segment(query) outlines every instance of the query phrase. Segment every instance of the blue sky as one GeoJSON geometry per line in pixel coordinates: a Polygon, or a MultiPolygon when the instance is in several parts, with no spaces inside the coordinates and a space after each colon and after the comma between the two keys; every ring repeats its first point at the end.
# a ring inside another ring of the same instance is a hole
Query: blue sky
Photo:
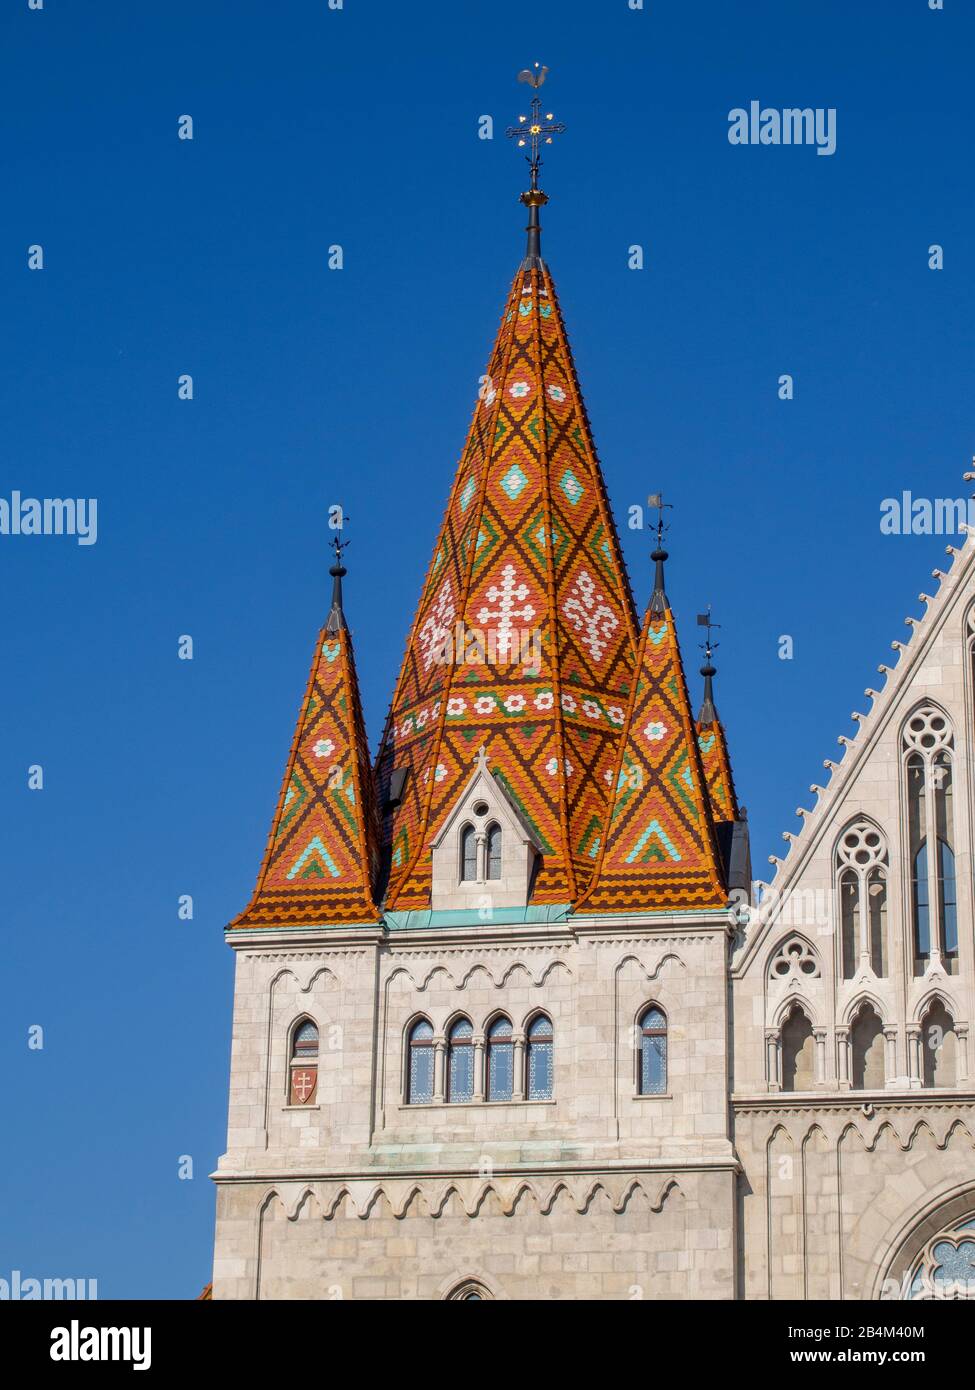
{"type": "Polygon", "coordinates": [[[661,487],[673,505],[668,584],[697,698],[695,612],[711,601],[721,626],[716,689],[760,873],[863,698],[950,538],[880,535],[880,501],[891,494],[958,497],[975,442],[971,416],[973,289],[970,69],[975,13],[958,0],[883,3],[647,0],[641,13],[620,0],[345,2],[171,4],[10,0],[2,24],[6,214],[0,230],[3,432],[0,495],[97,497],[98,541],[0,536],[3,679],[0,799],[3,905],[2,1051],[7,1133],[0,1272],[98,1278],[101,1296],[192,1297],[209,1278],[214,1196],[208,1177],[224,1142],[233,971],[221,927],[248,899],[264,844],[316,632],[328,603],[326,508],[338,500],[350,514],[347,601],[374,747],[503,299],[523,248],[522,163],[500,132],[526,103],[514,73],[537,58],[552,69],[545,96],[569,130],[546,160],[544,238],[641,610],[650,591],[649,535],[625,529],[627,508],[661,487]],[[836,108],[837,150],[729,145],[728,111],[749,104],[836,108]],[[627,247],[645,246],[646,269],[628,270],[627,247]],[[193,374],[194,401],[177,400],[179,374],[193,374]],[[27,790],[29,765],[44,766],[44,791],[27,790]],[[194,921],[176,919],[182,893],[194,895],[194,921]],[[343,245],[345,269],[328,271],[328,246],[343,245]],[[795,400],[777,398],[780,374],[794,375],[795,400]],[[195,660],[176,659],[182,633],[194,636],[195,660]],[[476,138],[482,114],[494,116],[497,139],[476,138]],[[176,139],[180,115],[194,117],[194,141],[176,139]],[[44,270],[26,269],[31,244],[44,246],[44,270]],[[944,270],[928,269],[930,244],[944,245],[944,270]],[[27,1050],[28,1028],[44,1027],[44,1050],[27,1050]],[[180,1155],[193,1156],[194,1180],[177,1179],[180,1155]],[[794,659],[779,660],[780,635],[793,636],[794,659]]]}

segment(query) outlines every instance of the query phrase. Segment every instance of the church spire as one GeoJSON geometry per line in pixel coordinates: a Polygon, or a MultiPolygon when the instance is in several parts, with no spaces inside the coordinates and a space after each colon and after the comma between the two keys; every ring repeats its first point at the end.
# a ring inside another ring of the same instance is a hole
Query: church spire
{"type": "Polygon", "coordinates": [[[664,522],[664,510],[671,508],[671,504],[664,503],[662,494],[658,493],[648,496],[648,506],[658,509],[658,517],[656,525],[657,533],[656,546],[650,557],[655,562],[655,572],[654,583],[650,601],[650,611],[661,616],[666,612],[668,605],[665,589],[664,572],[664,563],[670,557],[663,545],[663,538],[667,528],[664,522]]]}
{"type": "MultiPolygon", "coordinates": [[[[479,748],[541,850],[531,903],[565,905],[577,899],[589,882],[603,822],[632,678],[638,631],[622,555],[551,274],[539,254],[535,215],[529,229],[529,256],[517,269],[485,373],[395,689],[377,767],[385,815],[383,835],[387,911],[428,908],[432,875],[431,846],[470,778],[479,748]]],[[[555,132],[542,112],[518,138],[531,148],[532,194],[537,190],[538,150],[555,132]]],[[[536,93],[545,70],[525,73],[536,93]]]]}
{"type": "Polygon", "coordinates": [[[372,890],[378,868],[378,815],[351,640],[344,614],[341,583],[346,571],[341,559],[345,543],[337,536],[333,541],[335,560],[330,570],[333,580],[332,604],[316,644],[310,674],[268,842],[251,903],[229,926],[246,928],[372,923],[380,919],[372,890]]]}
{"type": "Polygon", "coordinates": [[[662,521],[663,505],[659,498],[650,502],[660,508],[654,589],[647,609],[637,654],[637,668],[613,780],[613,796],[593,879],[575,911],[585,913],[614,913],[720,907],[728,900],[672,612],[663,587],[662,521]]]}
{"type": "Polygon", "coordinates": [[[342,540],[340,530],[334,536],[331,543],[335,553],[335,560],[329,571],[333,579],[332,604],[326,621],[325,630],[329,632],[336,632],[346,628],[346,623],[343,609],[342,580],[348,573],[342,561],[342,553],[348,544],[342,540]]]}
{"type": "Polygon", "coordinates": [[[695,726],[713,819],[718,824],[738,819],[739,812],[725,733],[716,710],[713,692],[713,677],[717,674],[712,657],[718,645],[712,638],[712,630],[720,625],[712,623],[710,605],[707,612],[697,616],[698,625],[706,628],[705,641],[702,645],[706,659],[700,670],[704,683],[703,698],[695,726]]]}

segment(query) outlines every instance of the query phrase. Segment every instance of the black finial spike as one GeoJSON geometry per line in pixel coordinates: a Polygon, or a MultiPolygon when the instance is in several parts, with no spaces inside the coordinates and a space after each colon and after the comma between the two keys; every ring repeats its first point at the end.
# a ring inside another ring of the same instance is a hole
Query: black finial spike
{"type": "Polygon", "coordinates": [[[332,603],[325,626],[327,632],[338,632],[347,628],[343,607],[342,580],[348,572],[342,561],[342,554],[349,544],[342,539],[342,534],[339,530],[332,539],[331,544],[335,552],[335,559],[329,571],[333,579],[332,603]]]}
{"type": "Polygon", "coordinates": [[[721,627],[711,620],[711,605],[708,605],[707,612],[697,615],[697,624],[706,628],[706,637],[704,643],[700,644],[705,654],[705,664],[699,669],[704,681],[704,692],[697,722],[703,726],[717,722],[718,716],[714,702],[712,680],[717,671],[712,662],[713,653],[719,644],[712,640],[712,630],[721,627]]]}
{"type": "Polygon", "coordinates": [[[663,537],[668,528],[664,523],[664,510],[672,507],[672,504],[664,503],[662,493],[655,493],[648,496],[648,505],[658,510],[656,547],[650,557],[655,563],[655,571],[654,586],[650,602],[650,613],[663,616],[668,606],[664,580],[664,563],[668,558],[668,553],[663,546],[663,537]]]}
{"type": "Polygon", "coordinates": [[[506,135],[510,138],[517,138],[518,147],[530,146],[530,153],[526,157],[530,170],[530,185],[528,190],[520,195],[520,200],[529,210],[527,250],[521,269],[541,269],[539,208],[548,202],[547,195],[538,187],[538,176],[541,165],[540,148],[542,143],[551,144],[553,136],[564,132],[565,126],[560,122],[554,122],[552,113],[543,113],[538,90],[544,82],[548,72],[548,68],[535,63],[532,68],[519,71],[518,81],[528,83],[535,91],[531,104],[531,114],[519,116],[519,125],[507,128],[506,135]]]}

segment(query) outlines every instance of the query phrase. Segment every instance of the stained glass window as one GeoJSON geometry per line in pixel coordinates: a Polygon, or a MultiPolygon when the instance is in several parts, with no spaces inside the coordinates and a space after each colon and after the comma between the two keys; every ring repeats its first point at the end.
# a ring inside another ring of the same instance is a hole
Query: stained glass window
{"type": "Polygon", "coordinates": [[[543,1015],[538,1015],[529,1025],[527,1037],[527,1057],[528,1099],[533,1100],[547,1100],[552,1098],[554,1086],[553,1065],[553,1049],[554,1039],[552,1025],[549,1019],[543,1015]]]}
{"type": "Polygon", "coordinates": [[[512,1100],[513,1094],[513,1051],[512,1026],[507,1018],[499,1017],[491,1024],[488,1034],[488,1082],[487,1099],[494,1101],[512,1100]]]}
{"type": "Polygon", "coordinates": [[[667,1028],[665,1015],[656,1007],[647,1010],[640,1021],[641,1037],[640,1082],[640,1093],[646,1095],[666,1094],[667,1085],[667,1028]]]}
{"type": "Polygon", "coordinates": [[[316,1026],[311,1020],[307,1019],[300,1024],[295,1032],[293,1042],[293,1060],[307,1060],[311,1058],[317,1058],[319,1049],[319,1034],[316,1026]]]}
{"type": "Polygon", "coordinates": [[[414,1024],[410,1032],[409,1051],[408,1104],[432,1103],[434,1090],[434,1068],[435,1052],[433,1042],[433,1028],[427,1020],[421,1019],[414,1024]]]}
{"type": "Polygon", "coordinates": [[[455,1103],[470,1102],[473,1097],[473,1071],[474,1051],[472,1043],[473,1033],[472,1024],[466,1019],[462,1018],[455,1021],[450,1030],[448,1041],[448,1102],[455,1103]]]}

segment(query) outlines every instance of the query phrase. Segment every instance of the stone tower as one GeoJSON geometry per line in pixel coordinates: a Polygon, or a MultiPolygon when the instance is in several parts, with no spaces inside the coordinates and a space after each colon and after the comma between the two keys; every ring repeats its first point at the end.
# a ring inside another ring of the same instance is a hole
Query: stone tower
{"type": "Polygon", "coordinates": [[[710,700],[695,722],[665,584],[662,542],[645,619],[639,624],[551,273],[541,254],[537,163],[532,166],[527,250],[507,296],[408,641],[375,765],[371,773],[340,584],[320,638],[255,896],[226,934],[237,955],[229,1137],[219,1168],[214,1298],[522,1298],[733,1297],[735,1290],[736,1171],[729,1116],[729,865],[748,891],[747,834],[734,799],[725,738],[710,700]]]}

